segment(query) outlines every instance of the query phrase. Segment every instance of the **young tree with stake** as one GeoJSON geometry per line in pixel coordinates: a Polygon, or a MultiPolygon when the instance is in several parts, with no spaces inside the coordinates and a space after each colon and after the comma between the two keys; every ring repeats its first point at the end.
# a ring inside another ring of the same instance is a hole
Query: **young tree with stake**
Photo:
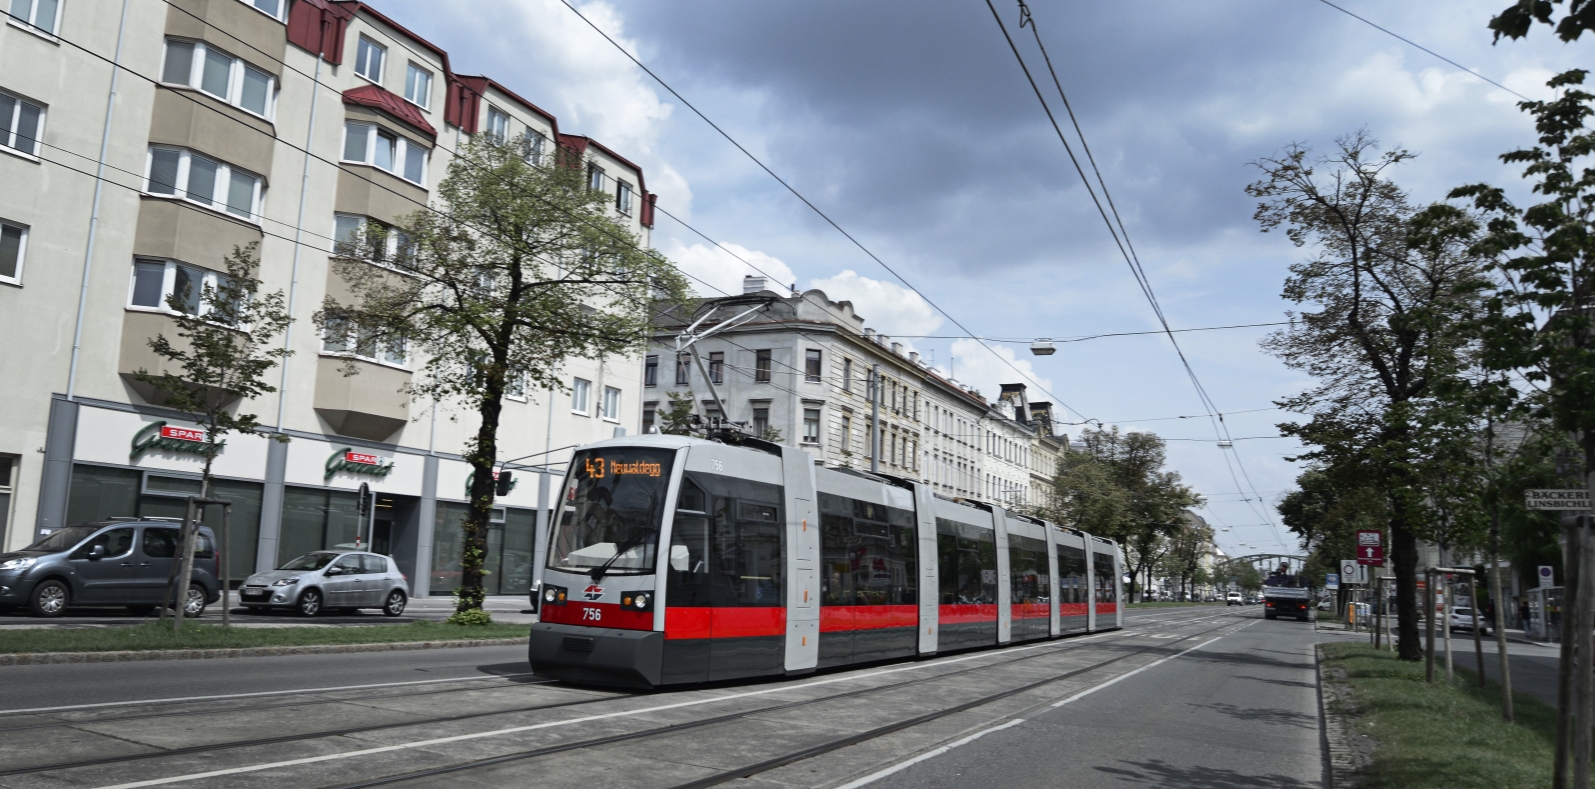
{"type": "MultiPolygon", "coordinates": [[[[632,231],[612,214],[615,196],[590,188],[585,160],[564,147],[551,156],[529,156],[523,140],[505,140],[483,133],[462,146],[436,191],[441,209],[419,211],[403,218],[398,239],[374,224],[338,249],[335,267],[353,297],[346,304],[329,296],[315,319],[325,332],[349,337],[356,345],[406,347],[420,362],[407,391],[414,397],[457,403],[476,420],[476,431],[461,452],[472,467],[455,621],[483,621],[483,581],[503,399],[509,390],[566,390],[557,368],[566,357],[599,358],[639,353],[648,337],[654,303],[685,300],[685,280],[662,255],[641,246],[632,231]]],[[[359,371],[351,360],[345,374],[359,371]]]]}

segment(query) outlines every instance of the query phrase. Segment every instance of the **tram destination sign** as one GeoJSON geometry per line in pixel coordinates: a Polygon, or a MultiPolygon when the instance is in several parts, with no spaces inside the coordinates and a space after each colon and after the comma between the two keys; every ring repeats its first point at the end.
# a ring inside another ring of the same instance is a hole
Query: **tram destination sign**
{"type": "Polygon", "coordinates": [[[1592,509],[1590,492],[1586,489],[1531,489],[1526,491],[1526,508],[1535,510],[1587,511],[1592,509]]]}

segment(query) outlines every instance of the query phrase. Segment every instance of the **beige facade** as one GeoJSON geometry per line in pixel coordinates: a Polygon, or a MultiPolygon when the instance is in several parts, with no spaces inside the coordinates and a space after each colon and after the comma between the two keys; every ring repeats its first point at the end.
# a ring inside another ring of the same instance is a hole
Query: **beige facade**
{"type": "Polygon", "coordinates": [[[872,406],[878,408],[880,428],[879,472],[931,484],[935,492],[948,497],[976,499],[1017,509],[1038,504],[1037,491],[1049,487],[1065,437],[1053,435],[1047,404],[1026,402],[1023,385],[1006,386],[1017,398],[994,402],[933,370],[919,355],[868,327],[850,303],[817,290],[788,295],[764,289],[763,279],[749,277],[742,296],[710,300],[694,316],[672,314],[658,319],[644,387],[644,426],[655,425],[675,396],[690,395],[699,416],[719,415],[710,385],[726,407],[725,419],[745,423],[750,431],[805,450],[826,466],[870,470],[872,452],[872,406]],[[711,308],[719,311],[701,330],[763,305],[756,317],[727,330],[710,334],[696,344],[704,369],[688,358],[675,358],[679,332],[711,308]],[[870,371],[879,370],[878,406],[870,401],[870,371]]]}
{"type": "MultiPolygon", "coordinates": [[[[295,320],[287,345],[294,354],[273,376],[281,391],[242,405],[292,442],[230,441],[222,467],[257,510],[258,540],[247,564],[270,567],[289,546],[332,541],[346,491],[366,481],[396,509],[391,547],[424,592],[429,569],[436,571],[451,500],[463,500],[466,468],[457,455],[476,426],[461,408],[412,399],[401,391],[418,366],[415,351],[396,348],[353,358],[361,374],[346,378],[340,369],[351,354],[326,343],[310,320],[325,296],[344,287],[328,263],[335,240],[361,221],[399,225],[407,214],[441,208],[433,194],[457,147],[477,133],[527,140],[527,156],[551,156],[558,145],[582,154],[596,187],[614,196],[613,214],[648,244],[654,206],[640,169],[596,140],[560,132],[556,119],[493,78],[454,74],[446,53],[363,3],[310,0],[60,0],[53,16],[0,24],[0,128],[32,127],[0,136],[0,329],[15,340],[0,350],[10,406],[0,413],[0,547],[15,548],[75,517],[137,515],[160,509],[151,477],[193,478],[194,455],[128,450],[133,437],[154,421],[185,425],[181,415],[163,411],[131,373],[160,367],[146,341],[173,326],[163,295],[220,271],[233,248],[259,243],[264,290],[287,293],[295,320]],[[325,493],[320,539],[297,534],[308,500],[325,493]],[[381,460],[371,470],[333,460],[344,449],[381,460]],[[117,485],[132,486],[130,495],[105,493],[117,485]]],[[[526,523],[539,507],[537,470],[568,460],[570,447],[641,428],[641,359],[568,359],[562,370],[567,391],[527,391],[506,403],[499,452],[525,475],[506,501],[506,522],[526,523]]],[[[448,584],[447,572],[433,574],[433,587],[448,584]]],[[[357,539],[377,538],[369,524],[357,539]]]]}

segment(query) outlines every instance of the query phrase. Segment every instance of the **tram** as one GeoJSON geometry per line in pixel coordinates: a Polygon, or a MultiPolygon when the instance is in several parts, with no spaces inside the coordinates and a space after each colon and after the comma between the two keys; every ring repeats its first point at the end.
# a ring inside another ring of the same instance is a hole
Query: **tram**
{"type": "Polygon", "coordinates": [[[808,452],[733,435],[723,442],[661,434],[598,441],[576,452],[563,483],[537,596],[540,621],[532,626],[528,657],[536,674],[577,683],[646,688],[759,676],[797,675],[831,667],[997,646],[1122,627],[1122,558],[1117,543],[980,502],[945,498],[917,481],[816,465],[808,452]]]}

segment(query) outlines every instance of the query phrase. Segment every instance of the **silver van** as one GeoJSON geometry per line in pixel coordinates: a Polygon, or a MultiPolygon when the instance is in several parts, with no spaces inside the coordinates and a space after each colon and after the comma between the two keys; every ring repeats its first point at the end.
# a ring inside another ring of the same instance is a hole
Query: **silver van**
{"type": "MultiPolygon", "coordinates": [[[[178,559],[180,522],[173,520],[117,518],[60,528],[18,551],[0,553],[0,607],[27,606],[36,617],[59,617],[71,606],[120,606],[144,614],[154,610],[168,597],[168,583],[178,559]]],[[[200,526],[188,598],[183,613],[188,619],[200,616],[208,605],[220,599],[219,562],[214,535],[208,527],[200,526]]]]}
{"type": "Polygon", "coordinates": [[[409,591],[407,579],[390,557],[358,551],[329,550],[312,552],[296,558],[273,570],[249,576],[239,590],[239,602],[253,612],[275,607],[294,608],[303,616],[314,616],[328,609],[380,608],[386,616],[396,617],[402,614],[407,604],[409,591]]]}

